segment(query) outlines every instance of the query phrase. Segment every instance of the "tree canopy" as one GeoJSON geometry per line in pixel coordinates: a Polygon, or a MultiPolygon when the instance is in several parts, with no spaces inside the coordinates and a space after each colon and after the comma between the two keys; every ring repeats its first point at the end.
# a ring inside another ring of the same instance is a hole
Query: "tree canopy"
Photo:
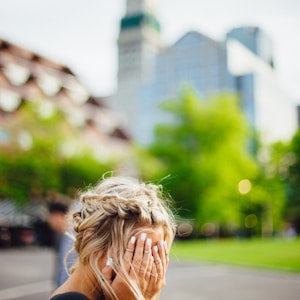
{"type": "Polygon", "coordinates": [[[74,196],[74,192],[88,185],[96,182],[104,172],[113,169],[114,162],[103,163],[94,158],[90,148],[82,141],[79,128],[74,127],[58,109],[47,109],[47,114],[41,113],[41,108],[42,102],[38,101],[26,102],[21,109],[14,113],[2,129],[9,136],[9,142],[0,144],[0,194],[1,198],[8,198],[20,204],[28,202],[34,198],[43,199],[49,191],[54,191],[66,194],[70,196],[74,196]]]}
{"type": "Polygon", "coordinates": [[[290,147],[285,157],[284,164],[285,170],[288,169],[287,181],[288,183],[287,188],[288,200],[288,204],[285,210],[285,217],[293,226],[297,228],[298,234],[300,231],[300,130],[298,130],[291,141],[290,147]]]}
{"type": "Polygon", "coordinates": [[[239,203],[238,185],[241,180],[254,177],[257,170],[256,164],[250,153],[251,132],[239,107],[238,98],[232,95],[221,95],[204,100],[199,98],[192,89],[184,89],[180,97],[164,102],[162,108],[165,112],[173,114],[173,122],[169,124],[161,124],[156,127],[154,140],[149,149],[150,153],[159,160],[159,171],[154,176],[162,177],[171,176],[162,182],[173,197],[177,208],[181,217],[193,220],[197,226],[212,222],[222,225],[232,223],[239,224],[239,203]]]}

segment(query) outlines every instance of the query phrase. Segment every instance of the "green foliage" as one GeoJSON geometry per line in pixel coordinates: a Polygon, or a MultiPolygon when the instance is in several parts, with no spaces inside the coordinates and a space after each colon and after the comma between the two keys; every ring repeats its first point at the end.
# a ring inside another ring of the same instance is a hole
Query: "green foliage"
{"type": "Polygon", "coordinates": [[[239,203],[237,199],[237,185],[242,178],[252,178],[257,170],[256,165],[248,151],[246,145],[250,135],[247,125],[239,108],[238,99],[232,95],[221,95],[217,97],[205,100],[200,99],[192,90],[184,89],[180,98],[168,101],[163,104],[162,109],[173,115],[175,121],[171,124],[162,124],[156,127],[154,143],[148,149],[150,153],[160,161],[160,173],[156,171],[156,176],[161,178],[170,175],[168,179],[162,182],[173,197],[181,217],[194,220],[197,227],[207,222],[213,222],[218,224],[239,223],[239,203]]]}
{"type": "Polygon", "coordinates": [[[15,200],[20,203],[25,203],[30,199],[32,195],[40,194],[42,190],[55,189],[59,186],[57,172],[57,168],[56,164],[52,164],[50,160],[44,159],[32,152],[26,152],[24,153],[18,153],[18,155],[2,154],[0,158],[0,180],[1,184],[0,189],[0,193],[2,197],[8,197],[15,200]]]}
{"type": "Polygon", "coordinates": [[[262,170],[261,171],[258,176],[252,180],[252,186],[251,190],[248,194],[240,196],[241,206],[241,227],[245,227],[249,236],[255,235],[272,236],[274,231],[279,231],[282,225],[283,210],[286,200],[285,187],[285,183],[276,175],[270,178],[266,177],[262,170]],[[246,222],[248,216],[254,216],[255,220],[252,225],[246,222]]]}
{"type": "Polygon", "coordinates": [[[84,145],[80,137],[80,129],[73,126],[67,121],[64,115],[54,108],[51,114],[46,114],[41,113],[42,105],[38,100],[31,103],[27,103],[19,110],[17,115],[12,117],[5,129],[10,133],[11,138],[9,145],[2,144],[0,148],[0,197],[5,198],[9,198],[20,204],[24,204],[34,198],[42,199],[50,191],[54,191],[67,194],[73,196],[76,191],[88,185],[96,182],[104,172],[113,169],[114,162],[101,163],[93,157],[91,149],[84,145]]]}
{"type": "Polygon", "coordinates": [[[161,178],[161,171],[164,167],[164,165],[162,161],[157,157],[152,154],[147,148],[139,147],[141,146],[137,145],[133,148],[133,154],[134,154],[131,160],[135,166],[137,166],[140,177],[146,180],[148,180],[152,182],[159,182],[164,178],[161,178]]]}
{"type": "Polygon", "coordinates": [[[288,174],[287,178],[288,184],[288,202],[285,211],[285,215],[288,221],[292,223],[297,229],[300,233],[300,129],[294,136],[291,142],[290,150],[286,156],[285,165],[288,165],[288,174]]]}
{"type": "Polygon", "coordinates": [[[199,229],[204,236],[206,228],[212,228],[215,233],[234,234],[237,229],[244,235],[249,236],[258,235],[269,236],[282,229],[284,208],[287,216],[293,220],[299,220],[300,187],[300,133],[293,139],[293,147],[278,141],[272,145],[265,145],[260,138],[259,133],[249,129],[239,105],[238,99],[233,95],[224,94],[208,99],[201,99],[190,89],[184,89],[180,97],[164,102],[161,108],[173,118],[171,123],[157,125],[155,132],[155,139],[149,147],[138,153],[141,174],[144,179],[157,180],[163,177],[162,183],[172,196],[177,210],[181,218],[186,219],[194,224],[195,234],[199,235],[199,229]],[[249,185],[249,189],[245,191],[240,185],[245,182],[249,185]],[[291,199],[287,202],[287,192],[291,199]]]}
{"type": "Polygon", "coordinates": [[[113,169],[113,164],[103,164],[97,161],[90,156],[86,154],[85,156],[66,159],[62,161],[59,169],[60,183],[60,192],[70,195],[76,195],[77,192],[91,185],[96,184],[103,174],[113,169]]]}

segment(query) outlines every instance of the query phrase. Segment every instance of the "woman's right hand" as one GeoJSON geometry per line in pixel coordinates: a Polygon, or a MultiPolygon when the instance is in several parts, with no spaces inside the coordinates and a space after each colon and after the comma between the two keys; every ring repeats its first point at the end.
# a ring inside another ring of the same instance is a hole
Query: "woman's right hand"
{"type": "MultiPolygon", "coordinates": [[[[165,275],[169,261],[166,246],[164,241],[161,241],[152,247],[152,241],[144,232],[137,237],[131,237],[124,255],[124,260],[125,270],[131,279],[136,282],[145,298],[146,299],[155,299],[159,294],[161,290],[165,285],[165,275]]],[[[121,274],[116,274],[115,278],[112,280],[113,271],[111,266],[105,266],[102,271],[106,281],[111,285],[119,300],[132,300],[136,298],[126,283],[123,279],[121,274]]],[[[112,299],[107,292],[105,284],[102,284],[102,288],[105,296],[105,299],[110,300],[112,299]]]]}

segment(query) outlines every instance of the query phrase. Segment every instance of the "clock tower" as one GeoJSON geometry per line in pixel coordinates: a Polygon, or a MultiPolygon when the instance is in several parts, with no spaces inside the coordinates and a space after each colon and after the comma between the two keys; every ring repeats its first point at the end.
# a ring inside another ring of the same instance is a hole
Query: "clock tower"
{"type": "Polygon", "coordinates": [[[155,0],[127,0],[126,11],[120,23],[120,30],[118,40],[118,90],[115,99],[116,108],[126,115],[126,126],[134,139],[135,137],[135,129],[138,125],[138,121],[139,107],[144,104],[140,102],[142,98],[141,93],[142,86],[152,81],[154,73],[156,55],[161,50],[162,46],[160,32],[160,25],[155,15],[155,0]]]}

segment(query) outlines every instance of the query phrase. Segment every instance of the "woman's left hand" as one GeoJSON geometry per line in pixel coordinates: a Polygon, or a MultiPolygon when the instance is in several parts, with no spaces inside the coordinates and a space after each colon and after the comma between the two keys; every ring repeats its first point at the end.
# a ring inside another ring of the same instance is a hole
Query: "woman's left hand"
{"type": "MultiPolygon", "coordinates": [[[[128,245],[124,257],[125,270],[133,281],[135,281],[146,299],[153,299],[158,296],[161,290],[165,285],[165,276],[169,260],[166,245],[164,241],[161,241],[151,249],[152,239],[147,239],[145,234],[143,232],[138,238],[132,237],[128,243],[128,245]]],[[[113,289],[119,300],[136,300],[136,298],[120,274],[117,274],[112,281],[113,271],[111,266],[105,266],[102,271],[106,281],[113,289]]],[[[102,288],[106,299],[110,300],[114,298],[110,297],[105,284],[102,284],[102,288]]]]}

